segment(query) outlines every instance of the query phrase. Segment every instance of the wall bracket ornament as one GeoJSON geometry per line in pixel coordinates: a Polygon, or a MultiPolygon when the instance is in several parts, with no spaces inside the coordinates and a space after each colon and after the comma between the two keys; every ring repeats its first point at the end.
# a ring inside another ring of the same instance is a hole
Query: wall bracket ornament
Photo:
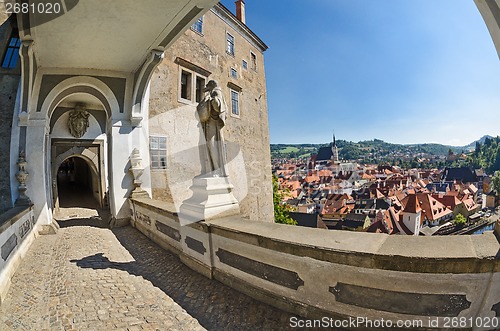
{"type": "Polygon", "coordinates": [[[90,114],[85,110],[85,106],[82,104],[77,104],[74,110],[69,113],[68,128],[72,136],[76,138],[81,138],[86,132],[89,125],[89,118],[90,114]]]}

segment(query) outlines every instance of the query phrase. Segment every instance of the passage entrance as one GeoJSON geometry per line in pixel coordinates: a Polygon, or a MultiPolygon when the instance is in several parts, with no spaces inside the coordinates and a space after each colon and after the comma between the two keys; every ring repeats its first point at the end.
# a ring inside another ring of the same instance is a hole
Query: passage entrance
{"type": "Polygon", "coordinates": [[[97,194],[93,194],[94,192],[99,193],[97,174],[94,173],[85,160],[79,157],[70,157],[64,161],[59,167],[57,174],[57,182],[59,207],[64,208],[74,207],[93,208],[100,208],[99,198],[97,194]]]}
{"type": "Polygon", "coordinates": [[[106,190],[107,192],[107,183],[105,173],[105,161],[103,157],[104,145],[103,141],[93,141],[57,139],[52,139],[52,193],[54,206],[54,210],[57,211],[61,208],[69,208],[76,207],[96,209],[102,209],[107,207],[106,190]]]}

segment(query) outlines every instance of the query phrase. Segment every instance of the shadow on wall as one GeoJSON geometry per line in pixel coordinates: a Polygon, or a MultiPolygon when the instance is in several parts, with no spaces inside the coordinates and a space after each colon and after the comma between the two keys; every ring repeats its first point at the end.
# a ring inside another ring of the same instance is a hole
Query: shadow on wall
{"type": "Polygon", "coordinates": [[[293,315],[259,302],[228,287],[215,280],[211,280],[190,269],[181,262],[178,257],[156,245],[134,228],[129,226],[112,230],[117,238],[133,257],[135,261],[131,262],[118,262],[110,261],[102,252],[76,260],[69,261],[81,268],[90,268],[98,270],[111,268],[127,272],[132,275],[140,276],[149,281],[156,287],[160,289],[182,307],[204,327],[209,330],[286,330],[290,324],[290,319],[293,315]]]}

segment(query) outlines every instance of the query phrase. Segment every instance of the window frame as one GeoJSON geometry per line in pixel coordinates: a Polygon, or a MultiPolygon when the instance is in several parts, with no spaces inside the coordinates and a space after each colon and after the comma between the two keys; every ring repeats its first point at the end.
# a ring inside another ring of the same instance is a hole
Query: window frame
{"type": "Polygon", "coordinates": [[[196,20],[191,26],[191,30],[198,34],[203,35],[203,25],[204,17],[202,16],[196,20]]]}
{"type": "Polygon", "coordinates": [[[247,61],[243,59],[242,62],[242,66],[244,70],[248,70],[248,63],[247,61]]]}
{"type": "Polygon", "coordinates": [[[257,56],[254,52],[250,51],[250,68],[255,71],[257,72],[257,56]]]}
{"type": "Polygon", "coordinates": [[[165,170],[168,168],[167,155],[167,136],[161,135],[149,135],[149,141],[150,165],[150,170],[165,170]],[[157,147],[153,149],[153,140],[157,138],[157,147]],[[161,140],[164,140],[164,148],[161,147],[161,140]],[[161,157],[164,157],[164,161],[162,161],[161,157]],[[155,161],[155,157],[159,158],[155,161]],[[165,153],[160,153],[163,151],[165,153]]]}
{"type": "Polygon", "coordinates": [[[226,31],[226,53],[234,57],[235,55],[235,39],[233,35],[226,31]]]}
{"type": "Polygon", "coordinates": [[[232,117],[239,118],[241,117],[241,104],[240,91],[230,87],[229,89],[229,93],[230,97],[229,96],[230,104],[230,114],[232,117]],[[237,109],[237,113],[234,113],[233,110],[233,95],[234,93],[237,97],[236,101],[237,109]]]}
{"type": "Polygon", "coordinates": [[[207,82],[207,77],[195,71],[179,65],[178,93],[178,102],[186,104],[196,104],[200,103],[196,100],[200,97],[200,102],[203,96],[202,92],[198,95],[197,83],[200,81],[203,81],[201,88],[202,89],[204,88],[207,82]],[[187,99],[182,96],[182,77],[183,73],[189,74],[190,79],[189,80],[188,89],[190,93],[187,99]]]}
{"type": "Polygon", "coordinates": [[[17,67],[19,60],[19,52],[21,45],[21,41],[17,30],[13,30],[7,44],[4,54],[2,58],[1,67],[3,69],[8,69],[6,70],[14,69],[17,67]],[[13,45],[10,44],[14,41],[13,45]]]}
{"type": "Polygon", "coordinates": [[[234,67],[230,67],[230,77],[234,79],[238,79],[238,72],[234,67]]]}
{"type": "Polygon", "coordinates": [[[191,71],[184,69],[186,68],[181,68],[179,78],[179,100],[190,103],[192,100],[192,88],[193,74],[191,71]],[[184,74],[186,74],[188,78],[186,84],[186,97],[183,96],[183,78],[184,74]]]}

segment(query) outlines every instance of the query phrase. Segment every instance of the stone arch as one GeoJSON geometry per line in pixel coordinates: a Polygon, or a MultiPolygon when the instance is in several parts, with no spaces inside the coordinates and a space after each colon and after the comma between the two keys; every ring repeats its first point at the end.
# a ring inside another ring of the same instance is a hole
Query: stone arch
{"type": "Polygon", "coordinates": [[[75,146],[65,152],[55,157],[55,161],[52,167],[57,171],[63,162],[67,159],[71,157],[79,157],[85,160],[90,167],[94,174],[99,175],[99,170],[98,172],[99,166],[98,155],[97,155],[87,148],[82,146],[75,146]]]}
{"type": "Polygon", "coordinates": [[[41,115],[45,117],[48,121],[56,107],[66,98],[74,94],[81,93],[85,93],[93,95],[102,103],[108,118],[112,118],[113,111],[118,112],[121,110],[117,99],[110,87],[100,80],[96,78],[88,76],[76,76],[64,80],[55,86],[49,93],[43,102],[40,111],[41,115]]]}
{"type": "Polygon", "coordinates": [[[103,209],[106,205],[106,186],[107,184],[103,167],[102,161],[99,154],[102,154],[103,145],[100,143],[98,148],[95,144],[90,143],[85,145],[76,145],[71,147],[63,153],[56,155],[52,155],[51,169],[52,187],[53,207],[57,210],[59,206],[58,197],[59,192],[58,181],[58,172],[63,162],[72,157],[76,157],[84,160],[90,170],[92,178],[92,191],[95,199],[103,209]],[[91,149],[96,149],[99,151],[95,152],[91,149]]]}

